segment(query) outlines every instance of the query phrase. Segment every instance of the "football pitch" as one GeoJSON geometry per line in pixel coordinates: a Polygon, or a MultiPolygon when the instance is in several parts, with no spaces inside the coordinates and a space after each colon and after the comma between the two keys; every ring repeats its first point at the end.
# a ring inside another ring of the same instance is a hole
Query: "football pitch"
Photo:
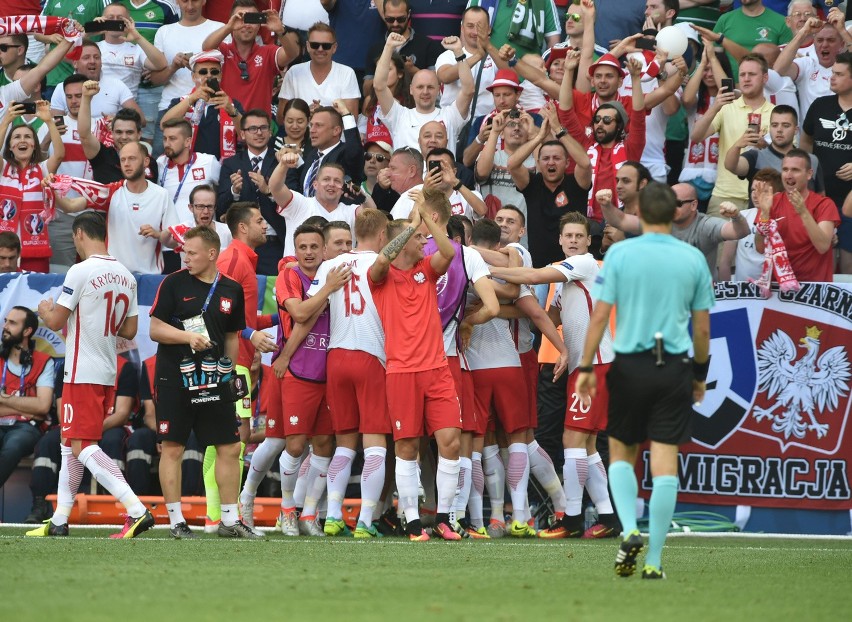
{"type": "Polygon", "coordinates": [[[669,538],[664,555],[665,581],[642,581],[639,576],[619,578],[612,573],[617,540],[514,540],[412,543],[395,537],[371,541],[324,538],[287,539],[273,532],[265,541],[225,540],[205,535],[195,541],[173,541],[165,529],[155,529],[133,540],[113,541],[106,536],[114,530],[72,528],[70,538],[22,538],[23,528],[0,527],[0,579],[5,590],[0,602],[0,620],[66,621],[203,620],[317,620],[352,621],[471,620],[487,622],[533,620],[677,620],[842,620],[849,600],[852,539],[712,537],[686,536],[669,538]]]}

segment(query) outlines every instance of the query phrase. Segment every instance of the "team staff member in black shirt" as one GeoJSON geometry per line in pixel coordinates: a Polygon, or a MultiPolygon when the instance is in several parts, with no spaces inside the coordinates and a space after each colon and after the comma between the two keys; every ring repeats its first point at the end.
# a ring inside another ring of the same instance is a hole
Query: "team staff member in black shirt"
{"type": "Polygon", "coordinates": [[[585,215],[587,210],[588,193],[591,186],[591,163],[585,149],[560,126],[552,104],[548,104],[542,111],[544,120],[536,136],[513,152],[508,162],[509,171],[517,188],[525,197],[527,208],[527,228],[530,252],[534,267],[544,267],[551,263],[564,260],[564,255],[558,242],[560,218],[569,211],[577,211],[585,215]],[[537,165],[538,172],[533,173],[522,164],[539,147],[537,165]],[[569,157],[577,163],[573,175],[566,175],[569,157]],[[548,140],[551,135],[556,139],[548,140]]]}
{"type": "Polygon", "coordinates": [[[240,442],[234,402],[226,399],[192,405],[189,391],[185,388],[181,362],[187,357],[194,362],[194,370],[201,371],[202,357],[211,356],[218,362],[224,355],[237,361],[239,332],[245,327],[243,286],[216,270],[220,241],[215,231],[206,227],[196,227],[185,233],[184,252],[187,269],[169,275],[162,282],[151,310],[150,337],[159,344],[156,361],[157,431],[163,446],[159,471],[161,484],[169,516],[172,536],[179,539],[196,537],[187,526],[180,509],[181,466],[185,447],[190,431],[194,430],[200,444],[217,446],[217,479],[222,507],[222,515],[218,533],[221,537],[254,538],[261,537],[239,521],[237,507],[239,482],[238,461],[240,442]]]}
{"type": "MultiPolygon", "coordinates": [[[[90,80],[83,83],[82,97],[77,119],[78,130],[83,153],[92,165],[93,181],[106,184],[123,180],[120,165],[119,152],[124,145],[141,140],[142,119],[138,111],[128,108],[121,108],[111,120],[110,127],[114,146],[107,146],[101,143],[102,138],[94,133],[93,121],[91,113],[91,99],[101,91],[98,81],[90,80]]],[[[157,181],[157,164],[152,158],[145,172],[146,178],[157,181]]]]}

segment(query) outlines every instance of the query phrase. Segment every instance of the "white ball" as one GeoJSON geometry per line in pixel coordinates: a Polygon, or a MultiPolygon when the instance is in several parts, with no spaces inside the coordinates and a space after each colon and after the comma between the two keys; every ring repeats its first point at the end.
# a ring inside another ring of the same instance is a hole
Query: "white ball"
{"type": "Polygon", "coordinates": [[[656,44],[658,49],[662,49],[668,52],[670,59],[676,57],[682,56],[686,50],[688,43],[688,39],[682,30],[676,26],[667,26],[660,30],[656,36],[656,44]]]}

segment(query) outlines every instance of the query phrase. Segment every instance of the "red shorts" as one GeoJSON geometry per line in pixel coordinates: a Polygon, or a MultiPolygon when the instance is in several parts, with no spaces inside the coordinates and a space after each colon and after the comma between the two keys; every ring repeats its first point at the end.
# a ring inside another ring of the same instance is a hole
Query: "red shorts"
{"type": "Polygon", "coordinates": [[[385,369],[376,357],[366,352],[335,348],[328,351],[327,362],[327,399],[330,410],[334,433],[339,434],[357,432],[364,434],[389,434],[391,430],[390,420],[387,413],[385,369]]]}
{"type": "Polygon", "coordinates": [[[488,413],[493,405],[501,425],[505,432],[509,434],[529,428],[529,420],[527,394],[525,388],[526,381],[521,367],[506,367],[471,371],[474,381],[476,405],[477,412],[488,413]]]}
{"type": "Polygon", "coordinates": [[[596,379],[596,395],[592,400],[591,404],[587,406],[583,404],[575,389],[576,380],[579,373],[576,368],[569,376],[567,386],[567,406],[564,427],[582,432],[595,433],[607,429],[609,395],[606,380],[606,376],[611,364],[593,365],[596,379]]]}
{"type": "Polygon", "coordinates": [[[296,378],[287,372],[282,382],[283,404],[283,425],[285,437],[302,434],[310,436],[332,435],[333,431],[330,412],[326,400],[326,384],[307,381],[296,378]]]}
{"type": "Polygon", "coordinates": [[[449,367],[444,367],[417,372],[394,373],[386,375],[387,404],[395,440],[410,438],[419,438],[425,434],[432,435],[436,430],[462,427],[460,404],[449,367]]]}
{"type": "Polygon", "coordinates": [[[106,385],[66,383],[63,387],[62,402],[61,437],[65,439],[97,441],[101,439],[103,431],[103,422],[114,406],[115,400],[115,387],[106,385]]]}
{"type": "Polygon", "coordinates": [[[462,430],[466,432],[474,432],[476,429],[476,423],[475,408],[473,400],[472,384],[471,391],[467,391],[465,386],[464,375],[460,363],[460,358],[456,356],[447,357],[449,367],[453,378],[455,390],[461,406],[462,426],[462,430]]]}
{"type": "Polygon", "coordinates": [[[278,379],[272,371],[268,376],[264,375],[264,382],[267,382],[268,397],[266,417],[265,437],[282,439],[285,438],[285,431],[283,423],[283,404],[282,391],[283,379],[278,379]]]}
{"type": "Polygon", "coordinates": [[[529,428],[534,429],[537,427],[537,388],[539,369],[538,355],[534,349],[530,349],[529,351],[520,355],[521,364],[526,381],[527,395],[529,407],[529,428]]]}

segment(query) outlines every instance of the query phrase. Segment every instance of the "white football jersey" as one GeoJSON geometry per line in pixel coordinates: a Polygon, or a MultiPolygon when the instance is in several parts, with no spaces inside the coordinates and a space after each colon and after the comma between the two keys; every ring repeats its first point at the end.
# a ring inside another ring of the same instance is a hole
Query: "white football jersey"
{"type": "MultiPolygon", "coordinates": [[[[590,253],[569,257],[559,263],[552,264],[548,267],[558,270],[568,279],[557,292],[553,302],[560,310],[564,342],[568,352],[568,373],[573,372],[579,365],[594,304],[590,291],[600,269],[598,263],[590,253]]],[[[609,364],[614,358],[611,332],[607,323],[603,337],[593,360],[593,364],[609,364]]]]}
{"type": "Polygon", "coordinates": [[[385,339],[383,329],[372,295],[368,281],[368,272],[378,256],[374,251],[351,251],[321,264],[308,291],[309,296],[315,296],[325,284],[328,273],[340,265],[348,265],[352,271],[352,277],[346,285],[331,294],[329,298],[330,322],[330,337],[328,349],[338,348],[365,352],[378,358],[384,366],[385,360],[384,343],[385,339]]]}
{"type": "MultiPolygon", "coordinates": [[[[514,339],[519,353],[524,354],[533,348],[534,336],[531,329],[531,320],[526,317],[510,320],[510,324],[514,339]]],[[[506,246],[516,249],[522,257],[523,267],[533,268],[531,254],[525,247],[518,243],[511,243],[506,246]]],[[[522,284],[520,287],[519,299],[524,297],[531,296],[536,299],[535,293],[530,285],[522,284]]]]}
{"type": "Polygon", "coordinates": [[[158,185],[166,189],[174,204],[177,217],[180,221],[193,220],[193,215],[189,208],[189,197],[195,186],[218,183],[221,166],[219,162],[213,155],[202,153],[193,153],[186,165],[169,165],[171,162],[164,154],[157,159],[157,163],[160,177],[158,185]]]}
{"type": "MultiPolygon", "coordinates": [[[[514,341],[509,319],[495,318],[485,323],[474,326],[465,356],[469,370],[478,370],[512,367],[521,367],[521,361],[514,341]]],[[[468,297],[468,304],[478,299],[475,292],[469,292],[468,297]]]]}
{"type": "Polygon", "coordinates": [[[57,304],[72,311],[67,323],[66,351],[64,374],[64,382],[75,384],[93,384],[111,386],[115,383],[117,366],[116,335],[126,317],[138,316],[137,301],[137,283],[131,272],[111,255],[93,255],[84,261],[71,267],[66,275],[57,304]]]}

